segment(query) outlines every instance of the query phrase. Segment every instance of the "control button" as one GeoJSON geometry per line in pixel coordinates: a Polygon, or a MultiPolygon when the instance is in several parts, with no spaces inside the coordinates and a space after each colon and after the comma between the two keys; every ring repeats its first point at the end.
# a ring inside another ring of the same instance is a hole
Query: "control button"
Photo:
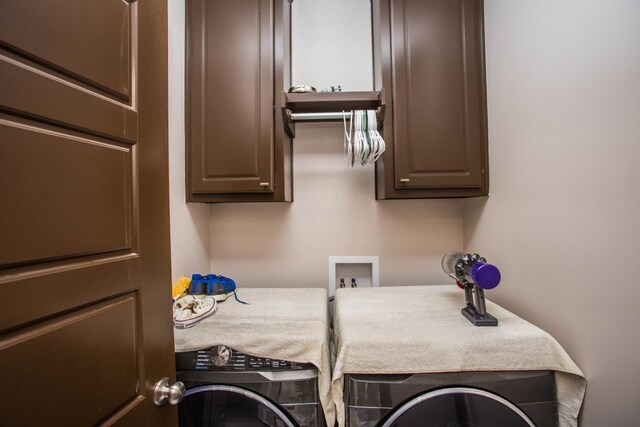
{"type": "Polygon", "coordinates": [[[226,366],[229,362],[232,355],[232,351],[228,347],[219,345],[221,346],[216,346],[211,348],[209,356],[212,363],[217,367],[221,367],[226,366]]]}

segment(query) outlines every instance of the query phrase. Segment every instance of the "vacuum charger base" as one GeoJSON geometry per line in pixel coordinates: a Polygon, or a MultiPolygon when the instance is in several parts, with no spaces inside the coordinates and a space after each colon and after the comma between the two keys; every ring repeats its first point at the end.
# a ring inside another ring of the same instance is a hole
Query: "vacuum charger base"
{"type": "Polygon", "coordinates": [[[487,313],[483,315],[479,314],[473,306],[467,306],[461,310],[462,315],[466,318],[473,324],[476,326],[498,326],[498,320],[491,315],[487,313]]]}

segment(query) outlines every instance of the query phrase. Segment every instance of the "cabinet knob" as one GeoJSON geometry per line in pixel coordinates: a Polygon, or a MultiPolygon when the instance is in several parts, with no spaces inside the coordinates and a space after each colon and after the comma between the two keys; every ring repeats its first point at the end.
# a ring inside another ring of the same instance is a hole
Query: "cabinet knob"
{"type": "Polygon", "coordinates": [[[410,181],[410,179],[408,178],[401,178],[400,181],[401,183],[405,183],[410,181]]]}
{"type": "Polygon", "coordinates": [[[258,184],[262,187],[267,187],[271,184],[268,182],[261,182],[258,184]]]}

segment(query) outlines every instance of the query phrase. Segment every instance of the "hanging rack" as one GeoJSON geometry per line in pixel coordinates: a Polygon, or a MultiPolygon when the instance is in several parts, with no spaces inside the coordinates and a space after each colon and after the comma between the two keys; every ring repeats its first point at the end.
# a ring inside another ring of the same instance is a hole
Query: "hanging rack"
{"type": "Polygon", "coordinates": [[[311,122],[320,121],[333,121],[342,120],[345,116],[350,119],[351,115],[351,111],[346,111],[344,112],[328,112],[306,113],[291,113],[290,117],[292,122],[305,121],[311,122]]]}
{"type": "Polygon", "coordinates": [[[290,137],[295,138],[295,122],[321,122],[342,121],[345,115],[349,118],[352,110],[376,110],[379,127],[381,130],[384,118],[385,106],[384,89],[379,91],[363,92],[332,92],[310,93],[282,93],[281,101],[283,120],[286,131],[290,137]]]}

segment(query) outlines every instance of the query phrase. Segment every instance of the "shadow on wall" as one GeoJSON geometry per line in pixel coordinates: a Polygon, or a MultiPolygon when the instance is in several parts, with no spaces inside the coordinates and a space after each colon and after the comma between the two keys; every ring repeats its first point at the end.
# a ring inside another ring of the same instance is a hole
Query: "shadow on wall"
{"type": "Polygon", "coordinates": [[[209,233],[208,224],[209,209],[200,205],[185,203],[186,207],[186,212],[189,217],[191,223],[193,223],[195,229],[194,238],[196,235],[199,242],[198,247],[208,251],[209,242],[208,233],[209,233]]]}
{"type": "Polygon", "coordinates": [[[288,226],[293,204],[287,203],[241,203],[239,204],[214,204],[210,205],[209,226],[210,248],[212,260],[218,261],[226,258],[235,259],[239,257],[248,261],[254,259],[275,259],[283,253],[285,242],[289,241],[288,226]]]}
{"type": "Polygon", "coordinates": [[[404,256],[410,257],[423,255],[441,257],[445,253],[456,248],[462,248],[462,200],[390,200],[376,202],[376,206],[374,219],[378,244],[381,253],[397,257],[404,256]]]}
{"type": "MultiPolygon", "coordinates": [[[[483,197],[466,199],[463,205],[464,219],[463,226],[464,242],[467,243],[475,233],[478,228],[480,222],[484,211],[490,196],[488,197],[483,197]]],[[[464,250],[467,251],[475,251],[472,247],[467,248],[465,245],[464,250]]]]}

